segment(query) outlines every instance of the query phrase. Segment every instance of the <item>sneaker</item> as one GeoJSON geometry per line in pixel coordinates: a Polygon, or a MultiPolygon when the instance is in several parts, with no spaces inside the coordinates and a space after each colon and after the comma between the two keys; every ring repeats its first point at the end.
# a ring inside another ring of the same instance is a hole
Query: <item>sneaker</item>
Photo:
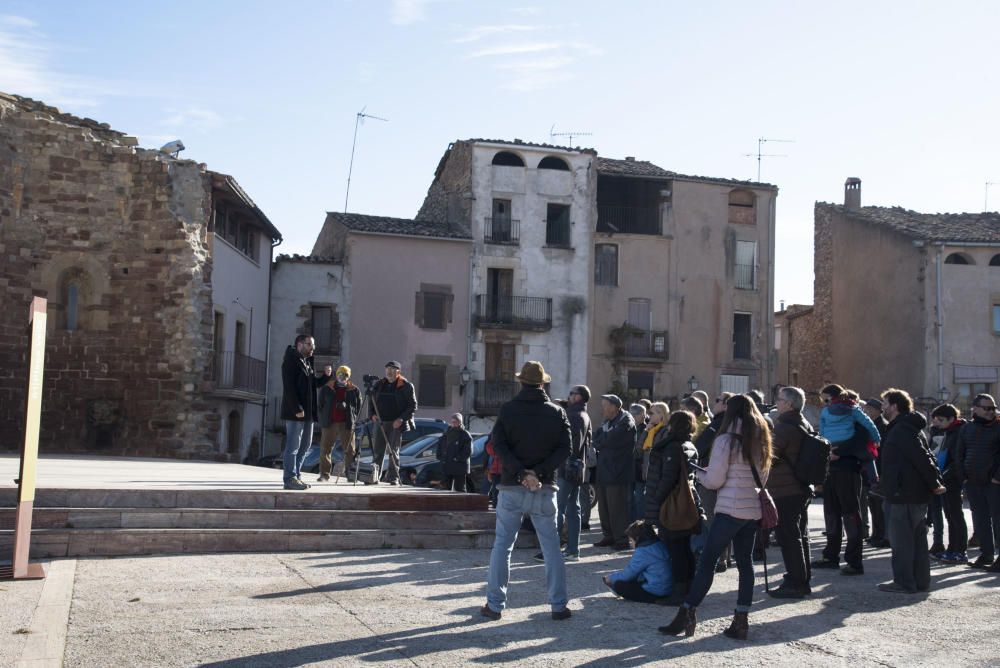
{"type": "Polygon", "coordinates": [[[955,564],[961,564],[968,563],[968,559],[965,552],[946,552],[941,559],[942,563],[955,564]]]}
{"type": "Polygon", "coordinates": [[[577,562],[580,560],[580,556],[578,552],[565,552],[565,550],[562,554],[565,562],[577,562]]]}
{"type": "Polygon", "coordinates": [[[299,477],[295,479],[300,483],[298,484],[304,485],[304,489],[308,489],[312,486],[309,484],[304,482],[301,478],[302,477],[299,477]]]}
{"type": "Polygon", "coordinates": [[[484,605],[480,610],[480,615],[489,619],[489,620],[496,621],[501,619],[501,612],[493,611],[488,605],[484,605]]]}
{"type": "Polygon", "coordinates": [[[890,593],[917,593],[914,591],[909,590],[894,582],[887,583],[882,583],[876,586],[879,591],[890,593]]]}
{"type": "Polygon", "coordinates": [[[715,573],[722,573],[727,571],[728,567],[725,559],[719,559],[716,564],[715,569],[715,573]]]}
{"type": "Polygon", "coordinates": [[[289,480],[284,483],[284,490],[294,490],[299,491],[303,490],[308,489],[309,486],[297,479],[294,478],[289,480]]]}
{"type": "Polygon", "coordinates": [[[772,597],[778,599],[802,599],[807,595],[805,590],[787,586],[783,584],[777,588],[768,591],[768,594],[772,597]]]}
{"type": "Polygon", "coordinates": [[[935,559],[939,559],[945,552],[945,546],[941,543],[935,543],[930,547],[929,552],[930,556],[935,559]]]}
{"type": "Polygon", "coordinates": [[[552,611],[551,616],[553,620],[562,620],[569,619],[572,615],[570,609],[564,608],[563,610],[557,611],[552,611]]]}
{"type": "Polygon", "coordinates": [[[837,560],[823,559],[819,559],[821,560],[816,560],[811,563],[811,567],[814,569],[835,569],[839,568],[839,563],[837,560]]]}
{"type": "Polygon", "coordinates": [[[864,569],[855,567],[849,564],[847,564],[840,569],[841,574],[847,576],[859,576],[864,574],[864,569]]]}
{"type": "Polygon", "coordinates": [[[980,555],[975,561],[967,564],[972,568],[986,569],[992,565],[994,561],[992,557],[988,558],[984,555],[980,555]]]}
{"type": "Polygon", "coordinates": [[[988,572],[995,573],[1000,573],[1000,558],[999,558],[989,566],[984,569],[988,572]]]}
{"type": "Polygon", "coordinates": [[[603,538],[603,539],[593,544],[593,547],[601,548],[602,547],[610,547],[616,544],[614,540],[610,538],[603,538]]]}

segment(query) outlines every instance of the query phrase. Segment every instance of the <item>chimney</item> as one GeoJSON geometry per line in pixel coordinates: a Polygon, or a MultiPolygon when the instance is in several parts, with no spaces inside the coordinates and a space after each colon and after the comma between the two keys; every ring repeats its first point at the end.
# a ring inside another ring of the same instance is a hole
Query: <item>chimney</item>
{"type": "Polygon", "coordinates": [[[861,209],[861,179],[856,177],[849,177],[845,182],[845,189],[844,206],[849,209],[861,209]]]}
{"type": "Polygon", "coordinates": [[[625,160],[629,162],[633,162],[635,161],[635,157],[633,156],[627,156],[626,155],[625,160]]]}

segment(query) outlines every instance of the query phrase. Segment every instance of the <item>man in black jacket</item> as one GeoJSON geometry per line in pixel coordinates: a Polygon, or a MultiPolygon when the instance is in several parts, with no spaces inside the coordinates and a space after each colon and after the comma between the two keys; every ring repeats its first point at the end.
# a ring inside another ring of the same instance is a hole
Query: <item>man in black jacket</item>
{"type": "Polygon", "coordinates": [[[313,367],[314,338],[308,335],[298,335],[293,346],[287,347],[282,364],[282,399],[281,418],[285,424],[286,434],[283,461],[284,489],[302,490],[310,488],[300,477],[301,464],[312,441],[313,425],[317,418],[316,388],[325,383],[327,377],[316,377],[313,367]]]}
{"type": "Polygon", "coordinates": [[[931,557],[946,563],[967,563],[968,529],[963,508],[960,467],[957,462],[958,440],[961,429],[966,423],[959,415],[958,409],[950,404],[942,404],[934,409],[931,414],[932,427],[930,431],[932,450],[940,470],[943,483],[947,489],[946,494],[932,498],[931,517],[933,522],[934,544],[930,551],[931,557]],[[948,544],[946,549],[943,544],[944,535],[943,528],[944,519],[948,525],[948,544]],[[940,547],[940,554],[935,554],[935,547],[940,547]]]}
{"type": "Polygon", "coordinates": [[[598,458],[596,488],[603,539],[593,545],[597,547],[610,547],[616,550],[629,550],[629,543],[625,533],[628,523],[631,486],[634,478],[633,461],[633,451],[635,444],[636,425],[630,413],[622,409],[622,400],[614,394],[602,395],[602,411],[605,421],[594,437],[594,443],[598,458]]]}
{"type": "Polygon", "coordinates": [[[436,456],[442,467],[443,477],[441,481],[441,488],[445,490],[452,490],[463,493],[467,491],[466,480],[471,470],[472,440],[471,434],[465,429],[462,413],[455,413],[450,417],[448,429],[441,435],[436,448],[436,456]]]}
{"type": "Polygon", "coordinates": [[[882,454],[883,470],[880,482],[886,505],[885,513],[892,553],[893,582],[878,585],[879,590],[894,593],[928,592],[930,585],[930,565],[928,552],[926,523],[928,504],[934,494],[946,493],[938,469],[931,455],[922,431],[927,425],[925,418],[919,413],[913,411],[912,399],[905,391],[893,388],[882,393],[883,413],[889,422],[882,454]]]}
{"type": "MultiPolygon", "coordinates": [[[[318,422],[321,428],[320,463],[320,471],[318,482],[330,481],[332,469],[332,450],[338,439],[341,443],[344,456],[345,476],[351,479],[355,474],[353,467],[356,455],[354,430],[361,408],[360,390],[350,381],[351,370],[348,366],[342,365],[337,368],[335,375],[320,389],[318,422]]],[[[326,367],[328,376],[332,371],[332,367],[326,367]]]]}
{"type": "MultiPolygon", "coordinates": [[[[399,485],[399,452],[403,433],[414,428],[413,417],[417,407],[414,386],[402,376],[400,362],[390,361],[385,364],[385,377],[374,386],[371,405],[370,418],[376,425],[375,441],[373,446],[375,467],[377,472],[381,467],[384,458],[388,450],[388,467],[384,477],[390,485],[399,485]]],[[[371,484],[377,484],[379,476],[375,475],[371,484]]]]}
{"type": "Polygon", "coordinates": [[[492,445],[502,464],[501,484],[496,509],[496,527],[488,577],[487,604],[480,609],[481,616],[497,621],[506,605],[510,570],[510,556],[524,516],[530,516],[544,556],[548,598],[553,619],[560,620],[571,617],[567,602],[565,565],[560,551],[556,520],[557,505],[555,479],[557,469],[570,454],[571,442],[570,424],[566,412],[550,400],[543,387],[551,379],[540,362],[528,361],[516,376],[523,388],[516,397],[502,406],[491,435],[492,445]]]}
{"type": "Polygon", "coordinates": [[[966,492],[972,512],[974,532],[979,537],[980,555],[970,566],[1000,573],[1000,558],[996,559],[995,549],[1000,538],[1000,421],[997,417],[997,403],[990,394],[978,394],[973,401],[973,420],[959,432],[958,458],[963,478],[966,482],[966,492]]]}
{"type": "MultiPolygon", "coordinates": [[[[564,524],[567,531],[567,542],[564,555],[566,561],[578,561],[582,511],[581,506],[581,489],[587,481],[586,450],[592,446],[592,429],[590,417],[587,411],[587,404],[591,395],[589,388],[584,385],[577,385],[571,389],[568,399],[569,407],[567,412],[571,430],[571,451],[569,461],[573,462],[574,470],[583,470],[579,481],[571,480],[567,473],[566,461],[559,467],[558,486],[558,530],[561,535],[564,524]]],[[[585,502],[589,505],[589,491],[585,502]]]]}

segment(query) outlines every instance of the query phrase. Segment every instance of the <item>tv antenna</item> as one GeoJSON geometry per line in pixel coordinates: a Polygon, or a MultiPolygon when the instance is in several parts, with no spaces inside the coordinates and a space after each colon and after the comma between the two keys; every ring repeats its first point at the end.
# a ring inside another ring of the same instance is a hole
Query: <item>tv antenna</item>
{"type": "Polygon", "coordinates": [[[553,124],[550,129],[550,141],[554,141],[555,137],[568,137],[569,141],[568,143],[571,148],[573,145],[573,138],[579,136],[592,136],[593,133],[589,132],[555,132],[555,124],[553,124]]]}
{"type": "Polygon", "coordinates": [[[779,139],[758,138],[758,151],[754,154],[742,154],[746,157],[755,157],[757,161],[757,182],[761,182],[761,159],[764,157],[788,157],[787,154],[766,154],[762,153],[762,148],[764,143],[795,143],[795,140],[779,139]]]}
{"type": "Polygon", "coordinates": [[[988,201],[989,189],[991,186],[1000,184],[1000,182],[992,182],[987,180],[985,183],[984,204],[984,213],[989,211],[988,205],[988,201]]]}
{"type": "Polygon", "coordinates": [[[356,120],[348,175],[347,180],[347,186],[345,196],[345,205],[344,212],[347,213],[348,209],[348,204],[350,185],[357,138],[359,125],[364,123],[364,119],[369,118],[388,123],[388,119],[366,113],[366,106],[356,114],[356,120]]]}

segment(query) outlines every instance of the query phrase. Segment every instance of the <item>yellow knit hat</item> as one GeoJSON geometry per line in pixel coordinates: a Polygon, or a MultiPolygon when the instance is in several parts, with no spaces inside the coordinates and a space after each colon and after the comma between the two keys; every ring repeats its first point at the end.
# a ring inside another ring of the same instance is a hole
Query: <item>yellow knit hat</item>
{"type": "Polygon", "coordinates": [[[351,368],[345,365],[340,365],[336,370],[335,375],[340,375],[341,373],[345,374],[347,378],[351,377],[351,368]]]}

